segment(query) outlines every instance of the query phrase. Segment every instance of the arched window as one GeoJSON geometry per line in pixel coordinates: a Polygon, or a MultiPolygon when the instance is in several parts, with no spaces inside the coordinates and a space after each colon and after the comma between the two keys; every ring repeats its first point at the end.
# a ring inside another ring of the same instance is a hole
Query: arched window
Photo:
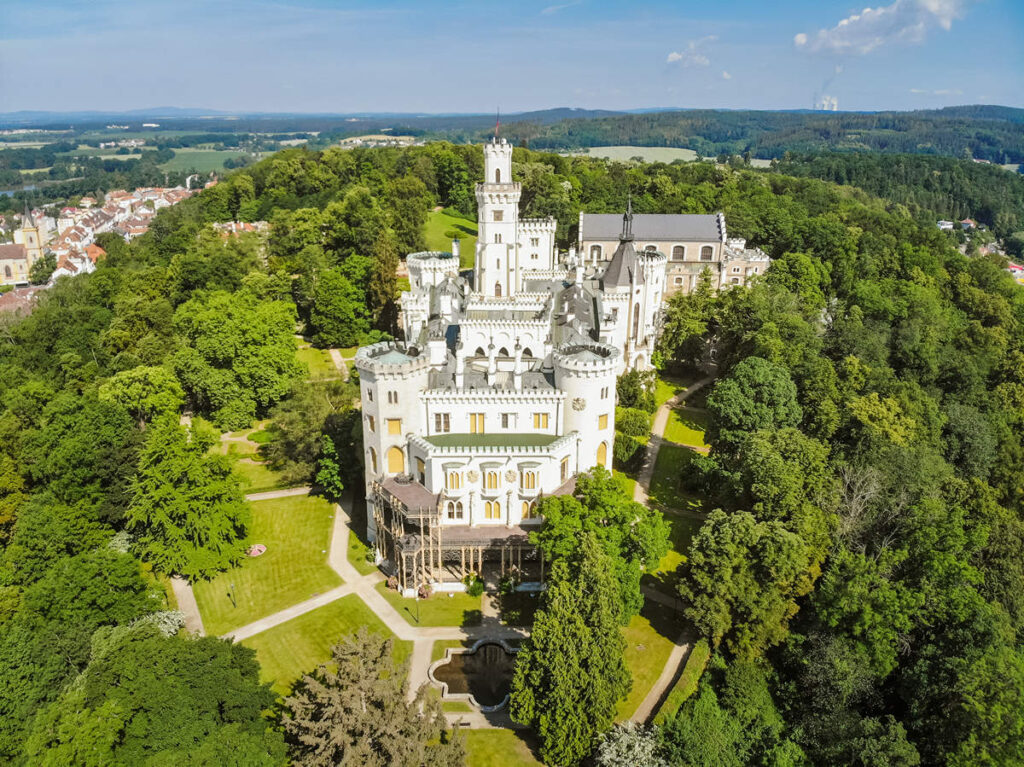
{"type": "Polygon", "coordinates": [[[457,471],[449,471],[446,475],[446,489],[451,490],[457,490],[461,489],[461,474],[457,471]]]}
{"type": "Polygon", "coordinates": [[[522,503],[522,519],[533,519],[536,515],[536,501],[531,502],[524,500],[522,503]]]}
{"type": "Polygon", "coordinates": [[[537,477],[536,472],[531,470],[529,471],[525,471],[521,473],[521,485],[524,490],[536,489],[536,483],[537,477]]]}
{"type": "Polygon", "coordinates": [[[417,474],[417,478],[420,484],[425,484],[425,463],[422,458],[417,457],[416,460],[417,474]]]}
{"type": "Polygon", "coordinates": [[[591,246],[590,251],[590,258],[593,260],[600,260],[602,257],[602,246],[596,244],[591,246]]]}
{"type": "Polygon", "coordinates": [[[369,450],[370,455],[371,469],[373,473],[377,473],[377,454],[372,446],[369,450]]]}
{"type": "Polygon", "coordinates": [[[525,347],[523,351],[523,357],[526,358],[531,358],[534,356],[532,351],[529,347],[525,347]]]}
{"type": "Polygon", "coordinates": [[[497,471],[486,471],[486,483],[485,488],[491,490],[499,488],[499,475],[497,471]]]}
{"type": "Polygon", "coordinates": [[[500,282],[496,282],[495,285],[495,296],[497,297],[501,297],[502,295],[502,290],[500,282]]]}
{"type": "Polygon", "coordinates": [[[12,273],[11,268],[9,265],[5,265],[4,270],[5,268],[5,275],[8,279],[12,277],[12,273]]]}
{"type": "Polygon", "coordinates": [[[501,244],[502,242],[502,237],[501,233],[495,233],[495,240],[494,240],[496,244],[501,244]]]}
{"type": "Polygon", "coordinates": [[[404,473],[405,464],[404,463],[404,454],[401,448],[394,446],[387,450],[387,456],[388,472],[392,474],[400,474],[404,473]]]}
{"type": "Polygon", "coordinates": [[[602,441],[598,448],[597,453],[597,464],[603,467],[606,467],[607,461],[607,443],[602,441]]]}
{"type": "Polygon", "coordinates": [[[494,499],[494,501],[485,501],[485,519],[501,519],[501,510],[500,501],[494,499]]]}
{"type": "Polygon", "coordinates": [[[675,245],[672,249],[672,261],[685,261],[685,247],[681,245],[675,245]]]}
{"type": "Polygon", "coordinates": [[[446,509],[447,519],[451,520],[455,519],[455,506],[452,501],[448,501],[446,505],[446,509]]]}
{"type": "Polygon", "coordinates": [[[633,336],[634,340],[638,339],[639,337],[640,309],[640,305],[638,303],[634,305],[633,330],[633,336]]]}
{"type": "Polygon", "coordinates": [[[499,351],[498,356],[504,357],[508,357],[510,356],[508,351],[506,347],[502,347],[499,351]]]}
{"type": "Polygon", "coordinates": [[[495,170],[495,183],[501,183],[501,173],[500,168],[495,170]]]}
{"type": "Polygon", "coordinates": [[[645,246],[644,251],[647,253],[653,253],[657,251],[657,246],[653,244],[649,244],[645,246]]]}
{"type": "Polygon", "coordinates": [[[700,258],[701,261],[711,261],[713,258],[713,249],[711,245],[706,245],[701,247],[700,258]]]}
{"type": "Polygon", "coordinates": [[[463,519],[463,505],[461,501],[455,503],[455,513],[457,519],[463,519]]]}
{"type": "Polygon", "coordinates": [[[482,347],[477,347],[474,353],[474,356],[481,357],[487,356],[486,355],[482,347]]]}

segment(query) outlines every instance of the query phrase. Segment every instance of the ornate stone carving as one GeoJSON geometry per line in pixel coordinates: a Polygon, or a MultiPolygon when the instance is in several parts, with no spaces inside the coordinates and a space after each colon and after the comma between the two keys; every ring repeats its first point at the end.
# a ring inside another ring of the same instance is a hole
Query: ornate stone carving
{"type": "Polygon", "coordinates": [[[505,472],[505,478],[506,482],[510,483],[514,483],[518,478],[518,474],[515,470],[510,469],[505,472]]]}
{"type": "Polygon", "coordinates": [[[572,407],[574,411],[580,412],[584,410],[586,406],[586,399],[579,397],[575,397],[572,402],[572,407]]]}
{"type": "Polygon", "coordinates": [[[476,470],[469,470],[466,475],[467,479],[470,483],[474,483],[478,481],[480,476],[476,470]]]}

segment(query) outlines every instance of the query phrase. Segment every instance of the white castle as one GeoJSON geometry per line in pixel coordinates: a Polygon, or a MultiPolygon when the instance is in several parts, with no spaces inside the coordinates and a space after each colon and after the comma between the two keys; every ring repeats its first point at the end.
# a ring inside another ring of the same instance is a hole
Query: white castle
{"type": "Polygon", "coordinates": [[[556,258],[554,219],[520,219],[521,185],[512,180],[512,145],[496,138],[484,146],[485,181],[477,184],[478,237],[473,274],[460,274],[458,250],[410,254],[407,260],[411,290],[401,295],[405,340],[362,347],[354,360],[360,374],[369,536],[381,560],[407,594],[422,585],[458,590],[466,573],[482,573],[484,562],[499,563],[502,574],[514,565],[527,583],[543,580],[543,563],[526,536],[540,522],[535,509],[541,496],[573,492],[576,476],[597,466],[610,469],[615,428],[616,377],[631,368],[648,368],[658,329],[668,259],[661,250],[634,248],[631,210],[627,208],[614,252],[599,263],[583,263],[574,249],[556,258]]]}

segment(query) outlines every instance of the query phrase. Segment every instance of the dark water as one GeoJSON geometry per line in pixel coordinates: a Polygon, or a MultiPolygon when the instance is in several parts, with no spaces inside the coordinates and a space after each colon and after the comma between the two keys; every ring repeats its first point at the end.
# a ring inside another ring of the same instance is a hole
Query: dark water
{"type": "Polygon", "coordinates": [[[438,681],[446,683],[450,693],[470,693],[481,706],[493,706],[501,703],[510,691],[516,657],[497,644],[483,644],[474,653],[453,653],[451,661],[436,668],[433,675],[438,681]]]}
{"type": "Polygon", "coordinates": [[[35,185],[27,185],[23,187],[18,189],[12,189],[0,190],[0,195],[7,196],[12,196],[16,193],[22,191],[31,191],[37,188],[35,185]]]}

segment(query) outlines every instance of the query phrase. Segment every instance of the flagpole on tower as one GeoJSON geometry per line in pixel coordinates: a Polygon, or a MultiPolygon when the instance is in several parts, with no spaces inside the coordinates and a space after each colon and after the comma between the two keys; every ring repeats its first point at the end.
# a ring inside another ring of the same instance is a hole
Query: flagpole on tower
{"type": "Polygon", "coordinates": [[[500,135],[500,107],[497,107],[496,118],[495,138],[498,138],[500,135]]]}

